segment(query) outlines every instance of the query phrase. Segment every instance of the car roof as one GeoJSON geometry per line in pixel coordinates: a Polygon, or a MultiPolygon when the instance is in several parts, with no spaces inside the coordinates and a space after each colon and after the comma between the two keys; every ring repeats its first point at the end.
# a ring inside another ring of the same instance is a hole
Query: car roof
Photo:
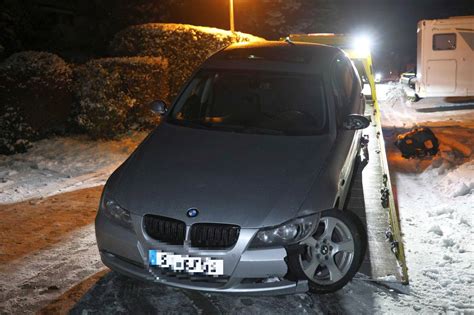
{"type": "Polygon", "coordinates": [[[256,42],[234,44],[216,53],[204,62],[201,68],[261,70],[291,72],[314,73],[323,73],[329,70],[331,64],[335,57],[345,53],[336,47],[319,44],[298,42],[278,41],[260,41],[256,42]]]}

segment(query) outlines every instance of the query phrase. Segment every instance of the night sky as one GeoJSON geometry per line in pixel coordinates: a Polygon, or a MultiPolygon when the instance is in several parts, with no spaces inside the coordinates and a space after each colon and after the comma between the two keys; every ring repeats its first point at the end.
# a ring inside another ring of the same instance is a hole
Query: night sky
{"type": "MultiPolygon", "coordinates": [[[[6,50],[0,54],[1,59],[16,51],[27,50],[44,50],[56,53],[70,61],[83,61],[89,58],[107,55],[108,44],[116,32],[130,25],[152,22],[173,22],[216,27],[225,29],[229,29],[229,0],[33,0],[0,0],[0,10],[9,13],[0,15],[0,27],[8,31],[0,33],[0,43],[6,50]],[[58,24],[69,24],[69,37],[61,37],[65,29],[58,30],[58,24]],[[61,12],[70,12],[61,16],[61,12]]],[[[372,49],[376,71],[396,70],[395,72],[407,70],[416,60],[416,29],[418,20],[474,15],[474,0],[234,0],[236,30],[261,36],[271,40],[289,35],[284,29],[300,30],[299,32],[328,32],[369,35],[373,42],[372,49]],[[278,29],[272,26],[265,21],[272,9],[282,11],[282,22],[278,29]],[[299,3],[303,8],[290,13],[284,8],[293,3],[299,3]],[[305,29],[300,29],[303,19],[308,19],[314,23],[305,29]]]]}
{"type": "MultiPolygon", "coordinates": [[[[355,34],[367,34],[373,39],[373,53],[376,67],[383,68],[389,58],[392,67],[399,67],[402,71],[407,65],[416,63],[416,37],[417,21],[425,19],[432,19],[447,18],[451,16],[461,16],[474,15],[474,0],[332,0],[340,18],[341,28],[336,32],[355,34]]],[[[207,14],[203,15],[190,13],[185,19],[192,23],[212,25],[223,28],[228,28],[228,16],[226,8],[222,8],[220,2],[225,0],[197,0],[197,2],[206,2],[208,6],[207,14]]],[[[258,0],[234,0],[236,15],[236,29],[240,31],[258,33],[255,35],[266,35],[263,29],[261,34],[253,30],[247,30],[241,21],[246,19],[247,10],[252,10],[252,3],[258,0]]],[[[331,26],[322,31],[327,32],[331,26]]]]}

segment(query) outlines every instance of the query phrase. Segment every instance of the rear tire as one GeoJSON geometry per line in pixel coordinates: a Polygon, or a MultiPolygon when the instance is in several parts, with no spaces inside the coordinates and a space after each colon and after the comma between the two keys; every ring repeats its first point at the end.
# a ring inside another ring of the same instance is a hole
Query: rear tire
{"type": "Polygon", "coordinates": [[[298,259],[299,273],[304,275],[308,281],[310,290],[313,293],[321,294],[334,292],[340,289],[348,283],[352,279],[359,269],[364,258],[367,246],[367,235],[363,225],[359,218],[353,213],[349,211],[343,211],[336,209],[322,211],[319,225],[316,231],[313,235],[302,242],[304,249],[299,255],[298,259]]]}

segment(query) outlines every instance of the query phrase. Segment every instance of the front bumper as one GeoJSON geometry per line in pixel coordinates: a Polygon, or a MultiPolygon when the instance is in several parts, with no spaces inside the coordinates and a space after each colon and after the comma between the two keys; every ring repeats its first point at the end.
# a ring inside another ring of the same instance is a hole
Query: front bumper
{"type": "Polygon", "coordinates": [[[308,284],[306,280],[292,281],[282,278],[289,272],[285,259],[287,253],[284,248],[276,248],[248,250],[247,246],[257,231],[257,229],[241,229],[239,239],[236,245],[230,249],[222,250],[201,250],[191,247],[171,245],[149,238],[143,230],[142,220],[141,216],[132,215],[133,230],[127,229],[113,223],[99,212],[96,218],[96,236],[101,258],[104,264],[113,270],[128,276],[180,288],[219,293],[231,293],[265,295],[291,294],[304,292],[308,291],[308,284]],[[149,267],[148,256],[148,249],[156,249],[177,254],[201,257],[212,257],[224,260],[224,276],[220,277],[205,276],[193,277],[181,274],[177,275],[171,275],[149,267]],[[269,279],[278,280],[269,283],[269,279]]]}

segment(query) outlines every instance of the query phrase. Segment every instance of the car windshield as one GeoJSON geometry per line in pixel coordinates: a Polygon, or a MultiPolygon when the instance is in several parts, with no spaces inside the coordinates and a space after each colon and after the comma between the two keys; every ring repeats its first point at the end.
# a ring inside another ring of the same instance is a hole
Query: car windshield
{"type": "Polygon", "coordinates": [[[202,128],[246,133],[282,135],[311,135],[320,134],[325,130],[326,118],[326,104],[323,85],[319,77],[311,75],[256,71],[201,71],[190,82],[171,112],[167,120],[169,122],[196,128],[202,128]]]}

